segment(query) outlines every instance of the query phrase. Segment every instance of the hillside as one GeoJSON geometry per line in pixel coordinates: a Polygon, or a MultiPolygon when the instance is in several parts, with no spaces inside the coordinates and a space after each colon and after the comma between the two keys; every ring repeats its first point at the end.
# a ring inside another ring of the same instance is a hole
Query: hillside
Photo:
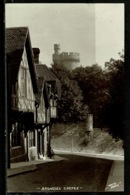
{"type": "Polygon", "coordinates": [[[120,140],[116,141],[115,139],[111,137],[106,130],[102,131],[100,130],[102,129],[94,129],[93,134],[89,140],[85,132],[85,127],[84,123],[79,123],[75,124],[75,123],[68,124],[64,124],[60,123],[61,124],[57,124],[53,125],[51,132],[51,145],[53,150],[70,151],[76,152],[91,153],[109,154],[122,155],[120,156],[124,155],[124,151],[122,147],[122,140],[120,140]]]}

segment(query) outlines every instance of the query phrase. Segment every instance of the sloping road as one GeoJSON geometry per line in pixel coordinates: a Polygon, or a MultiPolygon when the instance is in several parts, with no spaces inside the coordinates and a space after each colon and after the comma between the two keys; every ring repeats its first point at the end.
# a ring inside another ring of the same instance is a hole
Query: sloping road
{"type": "Polygon", "coordinates": [[[65,159],[61,161],[56,162],[52,162],[45,164],[40,164],[36,166],[39,168],[31,172],[22,174],[8,178],[7,181],[8,192],[98,192],[105,191],[107,180],[110,170],[113,161],[111,160],[95,158],[75,155],[65,154],[63,154],[59,155],[65,158],[65,159]]]}

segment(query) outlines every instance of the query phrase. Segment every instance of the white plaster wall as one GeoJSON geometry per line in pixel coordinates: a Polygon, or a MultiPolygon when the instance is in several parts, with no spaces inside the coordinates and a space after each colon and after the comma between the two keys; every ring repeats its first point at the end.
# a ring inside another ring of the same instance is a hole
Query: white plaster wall
{"type": "Polygon", "coordinates": [[[18,76],[18,98],[19,96],[18,101],[18,108],[23,110],[34,111],[35,107],[35,102],[34,104],[35,99],[33,91],[33,87],[30,73],[28,61],[26,51],[24,47],[24,50],[21,63],[20,66],[18,76]],[[21,89],[21,67],[27,68],[26,69],[26,74],[27,72],[26,76],[27,92],[27,97],[25,97],[23,98],[20,93],[21,89]]]}
{"type": "Polygon", "coordinates": [[[37,160],[37,148],[35,147],[31,147],[30,149],[29,147],[28,154],[29,161],[36,160],[37,160]]]}
{"type": "MultiPolygon", "coordinates": [[[[31,147],[28,146],[28,157],[29,161],[36,160],[38,159],[37,148],[37,130],[35,130],[35,146],[31,147]]],[[[28,144],[29,142],[29,136],[28,137],[28,144]]],[[[29,134],[29,132],[27,133],[29,134]]]]}

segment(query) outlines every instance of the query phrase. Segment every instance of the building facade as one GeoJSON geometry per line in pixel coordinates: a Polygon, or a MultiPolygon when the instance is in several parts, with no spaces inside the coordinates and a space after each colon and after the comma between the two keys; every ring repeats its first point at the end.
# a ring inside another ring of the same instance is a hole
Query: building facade
{"type": "Polygon", "coordinates": [[[29,33],[29,29],[26,27],[17,27],[15,28],[7,28],[5,36],[6,38],[6,58],[8,70],[8,145],[8,164],[14,162],[35,160],[40,158],[44,159],[52,157],[51,156],[50,131],[52,123],[52,119],[57,118],[57,104],[56,102],[58,98],[58,88],[60,84],[56,78],[46,66],[39,64],[39,54],[37,54],[41,50],[33,50],[31,46],[31,42],[29,33]]]}
{"type": "Polygon", "coordinates": [[[80,56],[79,53],[73,52],[71,52],[67,53],[69,52],[64,52],[60,53],[60,44],[54,44],[54,48],[53,61],[54,64],[62,65],[67,68],[67,69],[72,70],[78,67],[79,67],[80,60],[80,56]]]}
{"type": "Polygon", "coordinates": [[[37,109],[37,117],[38,137],[39,142],[38,140],[39,145],[38,148],[39,158],[43,158],[45,159],[49,157],[51,157],[51,127],[54,121],[57,117],[57,102],[60,97],[61,93],[61,89],[60,82],[58,79],[45,64],[41,64],[39,61],[39,57],[40,49],[38,48],[33,48],[34,59],[37,73],[38,77],[39,87],[39,93],[40,94],[36,95],[36,99],[39,105],[37,109]]]}
{"type": "Polygon", "coordinates": [[[8,158],[10,158],[10,162],[14,162],[26,160],[33,160],[37,158],[37,133],[34,128],[35,120],[35,96],[34,94],[38,92],[37,77],[33,60],[32,56],[33,56],[30,39],[29,31],[27,27],[21,27],[19,28],[7,28],[5,36],[6,36],[6,55],[8,71],[8,114],[9,124],[8,133],[9,137],[8,142],[9,140],[8,147],[8,158]]]}

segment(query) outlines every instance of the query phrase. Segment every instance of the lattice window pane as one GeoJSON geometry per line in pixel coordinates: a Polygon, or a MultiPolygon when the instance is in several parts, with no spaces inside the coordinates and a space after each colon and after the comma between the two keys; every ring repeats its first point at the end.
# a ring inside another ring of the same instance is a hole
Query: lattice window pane
{"type": "Polygon", "coordinates": [[[12,124],[12,147],[20,146],[20,129],[18,127],[18,123],[17,122],[14,124],[12,124]]]}

